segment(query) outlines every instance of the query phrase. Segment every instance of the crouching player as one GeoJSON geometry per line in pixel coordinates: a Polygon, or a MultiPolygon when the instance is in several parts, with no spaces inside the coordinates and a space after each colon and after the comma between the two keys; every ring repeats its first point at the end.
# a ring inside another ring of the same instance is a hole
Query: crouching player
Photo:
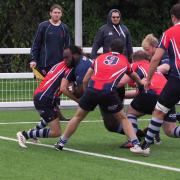
{"type": "Polygon", "coordinates": [[[164,120],[167,114],[172,107],[179,102],[180,98],[180,58],[179,54],[180,50],[180,33],[179,35],[180,27],[180,3],[177,3],[172,7],[170,11],[172,23],[174,25],[164,32],[158,47],[154,55],[151,60],[150,66],[145,84],[145,88],[148,89],[151,84],[152,77],[155,72],[158,65],[164,53],[164,52],[168,50],[168,52],[170,59],[171,64],[170,68],[170,72],[168,80],[164,88],[161,93],[155,108],[153,112],[152,118],[149,125],[146,135],[144,143],[142,144],[142,148],[140,152],[139,149],[133,148],[129,149],[134,153],[143,154],[143,151],[147,151],[147,149],[150,149],[150,145],[153,140],[154,136],[160,131],[161,126],[165,126],[166,130],[168,130],[168,135],[172,136],[173,137],[180,137],[180,127],[177,127],[175,123],[169,123],[165,125],[166,122],[164,120]]]}
{"type": "Polygon", "coordinates": [[[80,98],[83,94],[83,79],[88,70],[92,63],[92,60],[86,57],[83,53],[80,47],[78,47],[78,53],[76,54],[75,63],[75,67],[73,69],[73,73],[72,71],[71,75],[66,78],[63,78],[61,84],[61,92],[72,99],[69,93],[73,93],[76,98],[80,98]]]}
{"type": "MultiPolygon", "coordinates": [[[[34,95],[34,105],[36,109],[39,113],[42,119],[36,127],[28,131],[24,131],[20,132],[17,133],[17,137],[19,145],[24,148],[27,148],[26,144],[26,140],[31,139],[42,138],[55,137],[59,137],[61,134],[60,124],[58,116],[59,114],[58,106],[54,102],[56,98],[59,91],[62,78],[68,78],[72,72],[72,68],[74,67],[74,55],[78,52],[78,48],[75,46],[71,46],[66,49],[68,56],[65,57],[64,61],[61,62],[51,68],[51,69],[40,84],[38,88],[35,90],[34,95]],[[47,125],[49,125],[49,128],[46,128],[47,125]]],[[[71,97],[75,99],[74,100],[78,101],[78,100],[75,96],[71,95],[71,97]]]]}
{"type": "MultiPolygon", "coordinates": [[[[154,109],[158,99],[159,95],[164,87],[167,81],[163,74],[157,72],[156,71],[152,78],[152,83],[148,90],[139,92],[133,100],[128,108],[127,112],[127,116],[128,118],[131,122],[136,133],[138,130],[138,125],[137,118],[143,116],[141,115],[149,114],[151,115],[154,109]]],[[[133,54],[133,62],[131,65],[132,70],[138,74],[138,75],[141,79],[146,78],[150,63],[149,62],[147,55],[144,51],[138,51],[134,53],[133,54]]],[[[165,118],[165,122],[168,123],[175,123],[176,119],[175,108],[173,107],[166,116],[165,118]]],[[[123,85],[131,81],[130,77],[124,76],[121,82],[122,86],[123,85]]],[[[162,141],[160,141],[159,133],[157,133],[155,137],[156,144],[158,144],[162,141]]],[[[127,142],[123,144],[129,148],[133,145],[129,142],[127,142]]],[[[165,128],[165,132],[167,132],[166,130],[165,128]]]]}
{"type": "Polygon", "coordinates": [[[60,138],[60,139],[55,146],[56,149],[61,150],[67,142],[70,137],[76,130],[80,122],[85,118],[89,111],[92,111],[98,104],[106,113],[112,113],[122,125],[124,131],[130,140],[131,139],[132,144],[141,149],[139,146],[140,143],[135,134],[131,123],[129,122],[122,109],[122,102],[119,97],[116,90],[117,89],[117,85],[119,81],[126,72],[141,85],[140,79],[131,71],[130,65],[128,61],[124,55],[120,54],[123,50],[123,45],[122,41],[118,40],[114,40],[111,45],[111,52],[103,54],[98,57],[94,61],[91,67],[88,71],[84,79],[84,84],[88,83],[88,87],[86,88],[84,93],[80,100],[78,109],[73,118],[69,121],[64,133],[60,138]]]}

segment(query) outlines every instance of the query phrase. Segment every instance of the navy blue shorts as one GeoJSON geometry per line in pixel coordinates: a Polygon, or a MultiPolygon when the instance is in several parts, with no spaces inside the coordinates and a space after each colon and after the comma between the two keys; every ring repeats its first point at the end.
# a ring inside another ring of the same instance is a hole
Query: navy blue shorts
{"type": "Polygon", "coordinates": [[[96,106],[99,105],[101,109],[105,112],[110,113],[116,113],[120,111],[123,107],[122,102],[119,97],[117,92],[105,92],[100,90],[96,90],[91,88],[87,88],[80,100],[79,105],[81,108],[87,111],[93,111],[96,106]]]}
{"type": "Polygon", "coordinates": [[[142,113],[145,114],[152,114],[153,111],[157,102],[159,96],[155,94],[146,93],[142,92],[143,93],[138,94],[133,100],[130,105],[137,111],[142,113]]]}
{"type": "Polygon", "coordinates": [[[39,93],[34,96],[34,105],[36,109],[39,113],[42,118],[48,123],[53,120],[57,118],[59,115],[59,108],[58,108],[56,103],[51,99],[47,97],[44,96],[41,100],[40,98],[42,94],[43,93],[39,93]]]}
{"type": "Polygon", "coordinates": [[[163,90],[162,91],[158,100],[159,103],[169,109],[171,109],[174,105],[178,103],[180,99],[180,79],[175,78],[171,77],[170,76],[163,90]]]}
{"type": "MultiPolygon", "coordinates": [[[[150,116],[153,112],[156,105],[157,101],[159,97],[158,95],[149,93],[144,93],[144,92],[140,94],[135,97],[131,103],[131,106],[137,111],[144,114],[150,114],[150,116]]],[[[165,119],[165,121],[170,122],[176,122],[175,109],[175,107],[173,106],[166,116],[165,119]]]]}
{"type": "Polygon", "coordinates": [[[167,114],[164,120],[167,122],[176,122],[177,118],[176,117],[176,113],[175,106],[173,106],[167,114]]]}

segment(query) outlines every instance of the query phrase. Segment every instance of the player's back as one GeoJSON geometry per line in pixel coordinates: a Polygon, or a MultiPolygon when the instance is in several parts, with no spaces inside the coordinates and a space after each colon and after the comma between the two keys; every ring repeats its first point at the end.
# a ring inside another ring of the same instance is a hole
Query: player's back
{"type": "Polygon", "coordinates": [[[175,78],[180,78],[180,45],[180,23],[177,23],[177,24],[173,26],[164,32],[160,42],[159,47],[164,48],[162,49],[168,50],[168,54],[169,54],[171,68],[170,71],[170,76],[177,77],[175,78]]]}
{"type": "Polygon", "coordinates": [[[147,73],[149,68],[149,61],[145,60],[139,60],[141,61],[137,61],[133,63],[131,63],[131,67],[133,71],[137,73],[140,78],[142,79],[146,77],[147,77],[147,73]]]}
{"type": "Polygon", "coordinates": [[[99,56],[98,56],[94,63],[94,73],[91,78],[91,82],[92,81],[90,85],[94,85],[92,86],[96,89],[103,90],[101,89],[111,90],[116,87],[117,84],[124,74],[124,73],[129,72],[130,72],[130,65],[127,59],[124,55],[117,53],[110,52],[108,53],[103,54],[99,56]]]}
{"type": "Polygon", "coordinates": [[[77,65],[74,70],[75,72],[75,80],[77,85],[81,85],[84,77],[86,73],[89,68],[90,67],[91,67],[92,62],[93,61],[84,56],[81,56],[79,61],[77,65]]]}
{"type": "MultiPolygon", "coordinates": [[[[151,84],[149,88],[149,89],[154,91],[155,93],[159,95],[161,92],[167,81],[165,77],[162,73],[158,72],[155,72],[152,78],[151,84]]],[[[136,61],[136,62],[131,64],[131,67],[133,71],[137,73],[140,78],[142,79],[147,77],[147,75],[149,68],[150,64],[149,61],[145,60],[140,60],[142,61],[136,61]]]]}
{"type": "Polygon", "coordinates": [[[47,74],[44,79],[40,84],[38,88],[35,90],[34,94],[36,94],[40,92],[43,92],[44,94],[44,96],[49,96],[49,98],[53,98],[54,95],[59,89],[62,78],[69,72],[70,72],[70,69],[66,66],[64,61],[61,62],[52,67],[50,71],[47,74]]]}

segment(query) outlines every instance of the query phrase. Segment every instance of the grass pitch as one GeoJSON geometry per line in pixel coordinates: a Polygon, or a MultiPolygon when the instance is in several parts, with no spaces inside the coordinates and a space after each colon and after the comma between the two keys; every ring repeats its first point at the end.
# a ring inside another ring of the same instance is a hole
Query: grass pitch
{"type": "MultiPolygon", "coordinates": [[[[84,152],[84,154],[65,150],[61,152],[57,151],[52,148],[28,144],[28,149],[21,149],[15,141],[0,139],[0,179],[13,180],[17,179],[30,180],[42,179],[45,180],[55,180],[59,179],[64,180],[68,179],[77,180],[99,180],[120,179],[147,180],[172,179],[170,180],[180,179],[180,159],[179,151],[180,143],[179,139],[166,137],[161,129],[161,135],[163,142],[160,146],[154,144],[151,148],[151,155],[147,157],[136,156],[126,149],[120,149],[119,146],[121,144],[126,140],[125,136],[109,132],[105,129],[100,115],[98,109],[88,115],[85,120],[86,122],[82,122],[79,127],[66,146],[71,150],[80,150],[84,152]],[[149,163],[152,167],[141,164],[134,164],[132,160],[149,163]],[[156,165],[167,166],[167,169],[162,169],[154,166],[156,165]],[[124,162],[121,158],[131,160],[130,162],[124,162]],[[175,168],[179,169],[178,173],[170,168],[175,168]],[[100,155],[98,157],[94,155],[100,155]]],[[[16,139],[16,132],[20,130],[27,130],[35,126],[35,122],[39,121],[39,116],[35,110],[15,110],[11,111],[0,111],[0,136],[16,139]],[[21,122],[21,124],[16,122],[21,122]]],[[[56,139],[41,139],[42,144],[52,145],[58,140],[56,139]]],[[[67,117],[72,117],[75,111],[71,109],[66,109],[62,112],[67,117]]],[[[139,121],[140,127],[145,127],[148,123],[148,121],[139,121]]],[[[61,123],[63,131],[66,124],[66,122],[61,123]]]]}

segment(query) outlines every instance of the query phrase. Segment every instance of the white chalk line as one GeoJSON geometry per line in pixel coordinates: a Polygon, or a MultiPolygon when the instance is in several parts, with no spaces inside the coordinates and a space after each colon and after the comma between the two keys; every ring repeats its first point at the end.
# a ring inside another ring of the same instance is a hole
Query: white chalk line
{"type": "MultiPolygon", "coordinates": [[[[125,158],[118,157],[114,156],[106,155],[98,153],[96,153],[85,151],[79,150],[68,148],[63,148],[63,150],[73,152],[80,154],[91,156],[107,159],[115,160],[120,161],[127,162],[132,164],[136,164],[149,167],[162,169],[171,171],[180,172],[180,168],[178,168],[167,166],[151,163],[142,162],[142,161],[133,160],[125,158]]],[[[51,148],[54,148],[54,146],[46,144],[40,144],[42,143],[36,144],[35,144],[31,142],[27,142],[27,144],[31,144],[35,145],[40,146],[51,148]]],[[[17,141],[16,139],[2,136],[0,136],[0,139],[5,140],[18,142],[17,141]]],[[[147,158],[149,157],[144,157],[147,158]]]]}
{"type": "MultiPolygon", "coordinates": [[[[19,121],[17,122],[0,122],[0,125],[9,125],[24,124],[36,124],[40,122],[29,121],[25,122],[19,121]]],[[[85,120],[81,122],[88,123],[92,123],[90,122],[94,123],[99,122],[97,123],[102,122],[104,121],[102,120],[85,120]]],[[[137,121],[147,121],[150,119],[140,119],[137,121]]],[[[69,121],[60,121],[63,123],[67,123],[69,121]]]]}

